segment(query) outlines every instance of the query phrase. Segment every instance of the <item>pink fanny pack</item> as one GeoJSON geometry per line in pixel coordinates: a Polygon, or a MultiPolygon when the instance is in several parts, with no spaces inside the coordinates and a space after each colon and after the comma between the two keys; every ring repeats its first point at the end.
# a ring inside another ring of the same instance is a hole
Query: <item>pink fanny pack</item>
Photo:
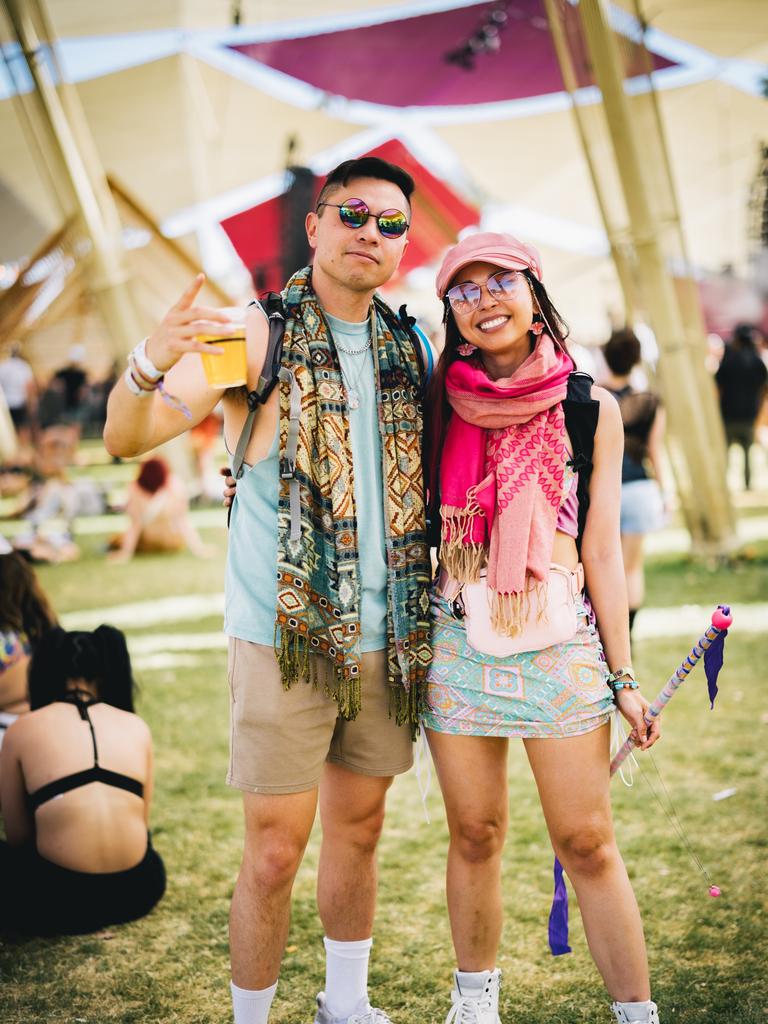
{"type": "Polygon", "coordinates": [[[437,583],[437,592],[451,604],[454,617],[464,619],[469,646],[480,652],[498,657],[545,649],[556,644],[572,640],[578,630],[578,616],[575,601],[584,589],[584,571],[581,563],[573,570],[552,562],[550,568],[543,611],[539,606],[535,593],[531,592],[521,633],[513,637],[497,633],[491,622],[491,609],[485,569],[478,582],[461,584],[441,569],[437,583]]]}

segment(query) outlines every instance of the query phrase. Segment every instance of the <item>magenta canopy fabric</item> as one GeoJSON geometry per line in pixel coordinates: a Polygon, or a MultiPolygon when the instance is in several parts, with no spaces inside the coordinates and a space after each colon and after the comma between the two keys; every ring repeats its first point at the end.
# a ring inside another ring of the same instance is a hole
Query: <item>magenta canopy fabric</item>
{"type": "MultiPolygon", "coordinates": [[[[257,61],[337,96],[391,106],[465,105],[524,98],[560,91],[564,88],[542,0],[512,0],[508,3],[482,3],[451,10],[316,35],[236,46],[235,50],[257,61]],[[446,56],[461,49],[489,20],[494,9],[504,9],[507,21],[500,27],[498,51],[476,53],[471,70],[446,60],[446,56]]],[[[625,38],[623,44],[628,76],[642,73],[641,59],[625,38]]],[[[579,38],[576,49],[583,54],[577,68],[580,86],[592,84],[585,49],[579,38]]],[[[567,30],[572,39],[580,36],[577,14],[566,4],[567,30]]],[[[672,66],[673,62],[654,55],[655,69],[672,66]]]]}

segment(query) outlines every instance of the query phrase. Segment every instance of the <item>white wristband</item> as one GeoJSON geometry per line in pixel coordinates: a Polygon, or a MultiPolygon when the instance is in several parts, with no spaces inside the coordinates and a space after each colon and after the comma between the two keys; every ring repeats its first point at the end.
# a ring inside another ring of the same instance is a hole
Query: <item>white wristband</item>
{"type": "Polygon", "coordinates": [[[132,375],[130,366],[126,368],[124,375],[125,383],[129,391],[134,395],[141,398],[146,397],[152,394],[153,390],[145,390],[138,385],[132,375]]]}
{"type": "Polygon", "coordinates": [[[132,351],[130,356],[135,362],[137,367],[141,374],[151,382],[160,380],[165,374],[157,368],[146,353],[146,345],[149,337],[145,337],[132,351]]]}

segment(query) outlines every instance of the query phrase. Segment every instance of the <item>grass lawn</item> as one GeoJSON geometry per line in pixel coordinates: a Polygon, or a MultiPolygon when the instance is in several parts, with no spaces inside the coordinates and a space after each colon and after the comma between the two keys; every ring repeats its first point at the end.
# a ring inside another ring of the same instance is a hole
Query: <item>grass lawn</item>
{"type": "MultiPolygon", "coordinates": [[[[716,711],[709,712],[703,670],[695,671],[665,716],[665,737],[653,756],[693,847],[724,894],[715,901],[649,787],[662,788],[648,756],[632,790],[614,783],[616,829],[645,920],[654,987],[665,1024],[765,1024],[768,1007],[765,927],[766,793],[764,752],[768,730],[768,698],[765,687],[766,635],[739,635],[737,619],[728,647],[716,711]],[[713,801],[713,794],[736,787],[729,799],[713,801]]],[[[239,860],[242,830],[239,794],[223,785],[227,754],[227,691],[224,651],[203,649],[184,659],[184,668],[140,671],[140,711],[152,727],[156,750],[155,844],[165,859],[169,878],[167,896],[149,918],[98,935],[50,940],[0,939],[0,1020],[5,1024],[42,1022],[223,1024],[231,1020],[228,991],[227,912],[239,860]]],[[[433,824],[424,822],[415,776],[411,772],[393,785],[380,856],[380,900],[371,970],[371,993],[397,1022],[442,1021],[447,1010],[452,956],[444,899],[444,864],[447,836],[436,783],[427,798],[433,824]]],[[[591,1024],[610,1020],[602,985],[591,961],[572,899],[572,956],[552,959],[546,947],[546,925],[551,889],[551,854],[522,746],[512,743],[509,768],[511,827],[505,856],[502,1020],[517,1024],[591,1024]]],[[[221,559],[201,562],[184,555],[138,559],[127,566],[105,565],[100,552],[104,538],[84,536],[81,562],[39,571],[59,613],[104,608],[107,622],[110,605],[169,595],[217,593],[223,588],[221,559]]],[[[294,911],[285,963],[272,1017],[274,1024],[311,1023],[314,995],[323,982],[322,933],[313,902],[319,836],[315,833],[295,887],[294,911]]],[[[678,558],[664,558],[649,568],[649,604],[662,605],[766,600],[768,546],[759,544],[749,559],[712,573],[678,558]]],[[[648,691],[657,689],[687,652],[689,638],[640,643],[634,660],[648,691]]],[[[169,632],[194,635],[219,629],[218,618],[165,624],[169,632]]],[[[204,530],[205,540],[224,552],[225,530],[204,530]]]]}

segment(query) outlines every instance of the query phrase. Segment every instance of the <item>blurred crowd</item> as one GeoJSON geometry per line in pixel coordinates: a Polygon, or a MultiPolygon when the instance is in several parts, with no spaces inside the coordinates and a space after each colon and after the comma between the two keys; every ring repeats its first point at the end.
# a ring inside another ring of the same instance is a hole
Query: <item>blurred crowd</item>
{"type": "MultiPolygon", "coordinates": [[[[12,345],[0,362],[0,387],[7,409],[6,436],[13,435],[14,445],[0,446],[0,498],[7,499],[0,520],[0,536],[3,520],[23,521],[12,533],[10,545],[34,563],[55,563],[76,560],[81,554],[74,535],[77,517],[123,512],[129,517],[126,531],[111,537],[104,548],[113,562],[127,562],[137,553],[188,550],[203,558],[209,554],[189,519],[190,501],[221,501],[221,490],[212,455],[220,431],[220,419],[213,414],[191,432],[190,480],[182,480],[161,457],[148,459],[136,467],[136,477],[115,503],[106,484],[99,476],[74,471],[81,461],[81,439],[102,436],[107,400],[116,378],[92,380],[85,364],[83,346],[73,346],[65,363],[44,382],[39,381],[17,345],[12,345]]],[[[6,411],[0,406],[0,419],[6,411]]]]}

